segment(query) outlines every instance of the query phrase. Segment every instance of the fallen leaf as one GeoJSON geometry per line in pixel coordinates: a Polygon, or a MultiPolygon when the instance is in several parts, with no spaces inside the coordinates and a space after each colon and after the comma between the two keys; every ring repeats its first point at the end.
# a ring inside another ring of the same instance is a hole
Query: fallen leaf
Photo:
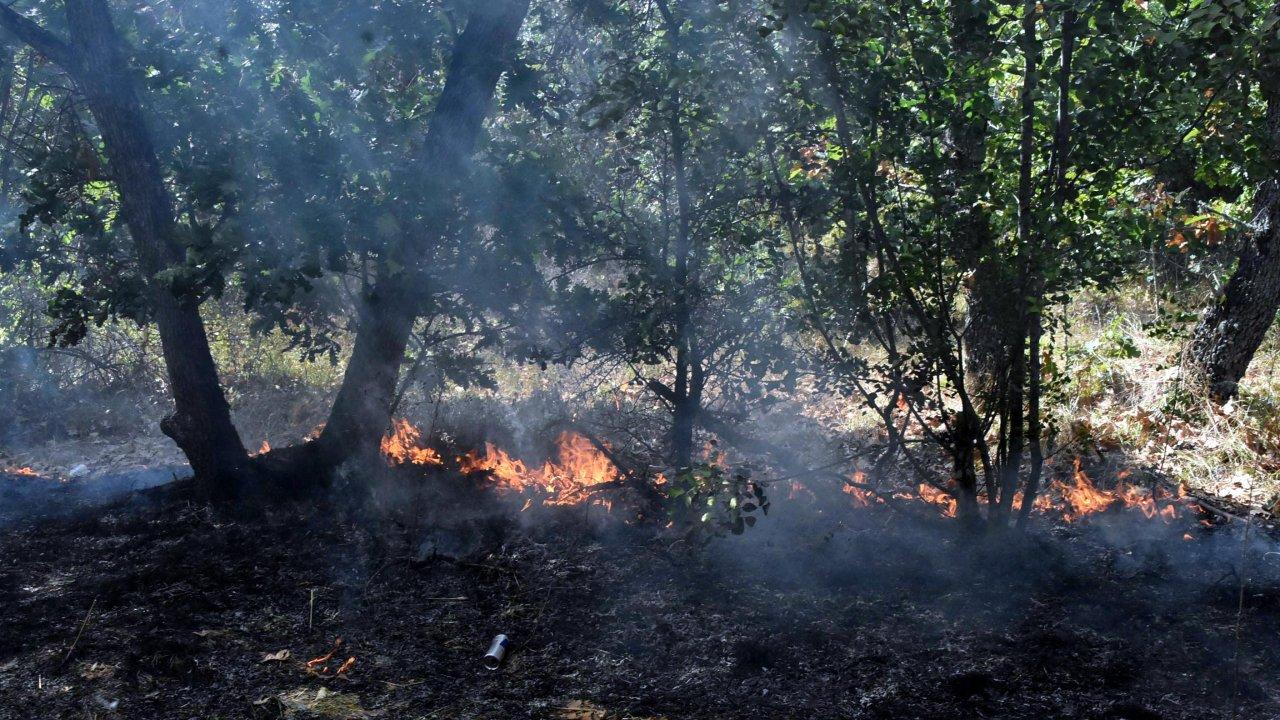
{"type": "Polygon", "coordinates": [[[292,653],[287,649],[283,649],[276,652],[264,654],[261,661],[262,663],[277,662],[282,662],[288,660],[292,653]]]}

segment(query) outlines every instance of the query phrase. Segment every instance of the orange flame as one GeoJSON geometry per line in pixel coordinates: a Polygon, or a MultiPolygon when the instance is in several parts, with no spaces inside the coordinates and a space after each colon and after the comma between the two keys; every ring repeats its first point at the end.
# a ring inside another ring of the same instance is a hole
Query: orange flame
{"type": "MultiPolygon", "coordinates": [[[[1150,491],[1123,481],[1132,473],[1126,470],[1119,474],[1119,483],[1110,491],[1098,488],[1081,468],[1081,460],[1077,457],[1074,461],[1073,482],[1069,485],[1060,481],[1053,482],[1050,487],[1059,494],[1067,507],[1062,509],[1064,519],[1069,522],[1116,507],[1136,509],[1149,519],[1159,519],[1169,522],[1179,517],[1177,507],[1173,504],[1181,497],[1181,491],[1167,504],[1160,506],[1160,495],[1155,491],[1150,491]]],[[[1043,510],[1055,507],[1053,501],[1045,497],[1037,498],[1036,507],[1043,510]]]]}
{"type": "Polygon", "coordinates": [[[957,499],[951,494],[936,488],[926,483],[921,483],[917,489],[919,495],[924,501],[933,505],[939,509],[945,517],[956,517],[958,505],[957,499]]]}
{"type": "MultiPolygon", "coordinates": [[[[326,654],[310,660],[306,663],[306,668],[309,670],[315,670],[318,666],[322,666],[330,660],[336,652],[336,648],[326,654]]],[[[321,672],[323,672],[323,668],[321,668],[321,672]]]]}
{"type": "Polygon", "coordinates": [[[267,453],[271,451],[271,447],[268,441],[265,438],[257,451],[250,453],[250,457],[256,457],[267,453]]]}
{"type": "Polygon", "coordinates": [[[8,474],[32,477],[38,477],[39,475],[33,468],[23,466],[25,467],[13,467],[5,468],[4,472],[8,474]]]}
{"type": "MultiPolygon", "coordinates": [[[[593,504],[611,508],[610,501],[593,496],[601,485],[617,481],[622,475],[608,457],[587,438],[578,433],[564,432],[557,439],[557,461],[548,460],[539,467],[533,467],[488,442],[483,455],[472,452],[459,458],[460,471],[469,474],[484,472],[491,476],[501,490],[511,493],[542,496],[541,502],[543,506],[593,504]]],[[[534,501],[532,497],[526,499],[524,509],[530,507],[534,501]]]]}
{"type": "Polygon", "coordinates": [[[806,484],[798,480],[793,480],[788,483],[788,500],[795,500],[801,497],[806,497],[811,501],[816,500],[816,497],[812,490],[810,490],[806,484]]]}
{"type": "Polygon", "coordinates": [[[422,432],[406,419],[393,419],[392,431],[383,438],[380,445],[381,450],[391,464],[406,464],[436,466],[443,466],[443,460],[435,449],[422,445],[422,432]]]}
{"type": "Polygon", "coordinates": [[[875,502],[880,502],[881,500],[870,492],[859,486],[866,484],[867,477],[865,472],[859,470],[854,472],[850,478],[849,482],[854,484],[845,483],[842,487],[842,491],[852,497],[854,507],[863,508],[869,507],[875,502]]]}
{"type": "Polygon", "coordinates": [[[1115,503],[1117,498],[1112,494],[1096,487],[1081,467],[1081,460],[1077,457],[1074,461],[1073,478],[1073,485],[1055,482],[1055,486],[1060,492],[1069,509],[1063,509],[1063,516],[1068,521],[1073,521],[1085,516],[1106,510],[1115,503]]]}
{"type": "Polygon", "coordinates": [[[846,484],[842,488],[844,492],[852,497],[854,506],[860,508],[866,508],[871,506],[873,501],[873,496],[867,491],[855,486],[846,484]]]}

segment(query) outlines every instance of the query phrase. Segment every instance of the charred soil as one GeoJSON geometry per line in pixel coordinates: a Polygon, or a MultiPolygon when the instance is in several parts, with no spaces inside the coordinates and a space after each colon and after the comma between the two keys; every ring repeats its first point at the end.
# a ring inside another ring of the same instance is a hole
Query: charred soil
{"type": "Polygon", "coordinates": [[[1169,533],[1116,540],[1114,529],[1058,528],[990,543],[957,536],[953,523],[912,520],[882,508],[808,521],[806,534],[754,533],[698,545],[660,531],[599,523],[581,508],[555,509],[532,521],[471,493],[452,498],[465,512],[440,505],[424,523],[321,507],[277,509],[251,520],[221,517],[171,490],[74,517],[37,520],[10,528],[0,542],[0,718],[512,718],[1170,718],[1269,718],[1278,715],[1280,587],[1265,551],[1227,531],[1189,543],[1169,533]],[[486,671],[480,659],[496,632],[511,636],[511,653],[498,671],[486,671]]]}

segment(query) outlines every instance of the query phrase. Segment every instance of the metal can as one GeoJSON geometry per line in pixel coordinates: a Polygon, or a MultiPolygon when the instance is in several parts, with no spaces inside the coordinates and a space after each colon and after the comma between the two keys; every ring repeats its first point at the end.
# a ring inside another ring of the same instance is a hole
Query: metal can
{"type": "Polygon", "coordinates": [[[486,668],[490,670],[497,670],[500,666],[506,654],[509,643],[509,638],[504,634],[499,634],[494,637],[488,650],[483,659],[483,663],[486,668]]]}

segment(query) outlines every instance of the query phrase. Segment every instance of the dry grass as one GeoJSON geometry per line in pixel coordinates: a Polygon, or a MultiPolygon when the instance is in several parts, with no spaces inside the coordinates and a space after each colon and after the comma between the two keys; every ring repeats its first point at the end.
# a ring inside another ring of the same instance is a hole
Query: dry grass
{"type": "Polygon", "coordinates": [[[1117,306],[1114,297],[1081,299],[1068,310],[1070,333],[1059,333],[1053,350],[1056,366],[1069,369],[1062,378],[1054,414],[1062,446],[1080,452],[1095,449],[1105,454],[1122,453],[1126,464],[1150,470],[1187,489],[1223,498],[1243,506],[1274,509],[1280,497],[1280,380],[1274,371],[1280,356],[1280,343],[1274,330],[1254,360],[1237,399],[1221,407],[1194,392],[1183,379],[1179,361],[1183,340],[1153,331],[1154,314],[1138,306],[1139,300],[1128,306],[1117,306]]]}

